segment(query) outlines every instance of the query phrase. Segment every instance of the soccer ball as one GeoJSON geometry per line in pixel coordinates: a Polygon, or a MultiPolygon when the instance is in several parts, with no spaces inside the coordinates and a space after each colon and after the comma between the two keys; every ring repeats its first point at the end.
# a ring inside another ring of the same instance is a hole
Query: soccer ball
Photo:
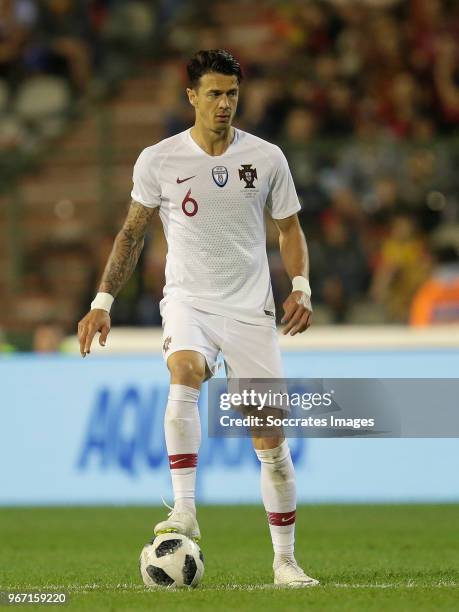
{"type": "Polygon", "coordinates": [[[142,549],[139,561],[140,571],[144,584],[149,587],[164,587],[168,588],[181,587],[196,587],[204,573],[204,561],[202,552],[195,542],[182,534],[174,533],[165,533],[156,537],[142,549]]]}

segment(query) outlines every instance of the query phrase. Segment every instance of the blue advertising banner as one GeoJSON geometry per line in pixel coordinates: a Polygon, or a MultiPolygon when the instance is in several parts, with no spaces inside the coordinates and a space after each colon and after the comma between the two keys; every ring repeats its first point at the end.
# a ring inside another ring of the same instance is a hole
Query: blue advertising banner
{"type": "MultiPolygon", "coordinates": [[[[161,496],[171,502],[171,488],[163,435],[163,419],[168,393],[168,375],[161,356],[92,357],[54,356],[14,355],[0,358],[1,401],[0,410],[0,505],[25,504],[161,504],[161,496]]],[[[456,469],[459,439],[318,439],[296,438],[289,441],[297,471],[299,502],[457,501],[459,497],[459,473],[456,469]]],[[[372,377],[455,378],[459,370],[459,350],[416,351],[407,350],[395,352],[293,352],[284,354],[285,371],[288,377],[372,377]]],[[[201,503],[256,503],[260,501],[258,461],[247,438],[207,438],[206,392],[199,401],[204,440],[199,454],[197,496],[201,503]]]]}

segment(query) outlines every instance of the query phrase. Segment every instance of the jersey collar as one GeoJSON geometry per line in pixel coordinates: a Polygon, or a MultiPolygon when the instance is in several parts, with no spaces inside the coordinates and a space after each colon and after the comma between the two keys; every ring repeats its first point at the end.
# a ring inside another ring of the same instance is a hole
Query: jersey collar
{"type": "Polygon", "coordinates": [[[209,158],[217,158],[215,159],[221,158],[228,154],[239,138],[239,130],[233,126],[234,132],[233,139],[230,143],[225,152],[220,155],[210,155],[199,146],[195,141],[191,135],[191,127],[185,131],[185,138],[194,149],[199,152],[203,155],[209,158]]]}

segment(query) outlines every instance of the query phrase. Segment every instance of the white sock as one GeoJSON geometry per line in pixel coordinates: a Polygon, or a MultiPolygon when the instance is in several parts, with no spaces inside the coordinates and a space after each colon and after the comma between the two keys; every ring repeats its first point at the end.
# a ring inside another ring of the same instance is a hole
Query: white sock
{"type": "Polygon", "coordinates": [[[195,490],[197,455],[201,440],[200,420],[198,406],[199,390],[183,385],[171,384],[169,394],[167,407],[165,412],[164,425],[166,444],[169,460],[174,496],[174,508],[180,511],[187,510],[195,513],[195,490]]]}
{"type": "Polygon", "coordinates": [[[294,469],[287,440],[284,440],[280,446],[272,449],[255,450],[261,464],[261,487],[263,502],[267,514],[274,552],[274,569],[286,559],[294,560],[294,540],[296,509],[296,486],[294,469]]]}

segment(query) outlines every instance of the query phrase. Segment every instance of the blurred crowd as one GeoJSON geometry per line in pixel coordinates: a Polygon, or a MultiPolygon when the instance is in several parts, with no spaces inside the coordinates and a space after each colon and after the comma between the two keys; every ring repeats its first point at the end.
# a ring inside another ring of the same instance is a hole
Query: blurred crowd
{"type": "MultiPolygon", "coordinates": [[[[163,76],[155,97],[156,111],[161,117],[161,131],[155,141],[189,127],[194,116],[184,94],[186,59],[200,48],[227,48],[240,60],[245,74],[235,125],[281,146],[288,158],[303,208],[299,216],[310,248],[312,296],[318,323],[411,323],[419,325],[459,320],[459,5],[455,0],[258,0],[217,0],[210,5],[206,0],[160,0],[153,2],[46,0],[4,0],[0,5],[0,77],[11,83],[37,70],[65,76],[77,95],[85,95],[96,71],[108,66],[105,54],[108,31],[116,42],[127,38],[119,19],[128,5],[143,9],[133,21],[141,35],[155,37],[155,56],[145,66],[163,76]],[[145,16],[150,15],[150,29],[143,27],[145,16]]],[[[162,295],[165,243],[157,226],[147,241],[139,266],[112,311],[115,324],[160,325],[157,303],[162,295]]],[[[268,250],[278,314],[290,287],[279,256],[276,229],[268,222],[268,250]]],[[[97,285],[113,237],[104,236],[103,247],[92,255],[87,292],[82,297],[81,314],[85,311],[97,285]]]]}
{"type": "Polygon", "coordinates": [[[40,74],[54,75],[65,79],[76,95],[87,92],[95,75],[102,70],[111,70],[106,61],[116,52],[126,52],[129,46],[141,46],[152,33],[155,15],[154,7],[156,3],[152,1],[96,0],[1,0],[0,5],[0,79],[4,79],[13,89],[27,78],[40,74]]]}
{"type": "Polygon", "coordinates": [[[0,78],[5,79],[13,88],[29,76],[43,73],[64,76],[76,91],[85,91],[90,80],[92,67],[96,62],[98,54],[98,40],[105,13],[104,2],[76,2],[72,0],[3,0],[0,4],[0,78]]]}
{"type": "MultiPolygon", "coordinates": [[[[176,12],[166,39],[169,62],[183,66],[184,59],[198,48],[228,47],[241,60],[246,77],[242,87],[237,126],[279,144],[287,155],[303,207],[300,217],[310,248],[312,284],[317,313],[316,320],[329,323],[397,323],[416,322],[411,310],[416,294],[440,266],[453,270],[453,307],[441,310],[438,321],[459,320],[459,173],[459,3],[445,0],[307,2],[303,0],[284,2],[259,2],[256,11],[250,11],[248,2],[217,1],[209,12],[205,3],[197,4],[192,15],[179,16],[185,2],[176,2],[176,12]],[[450,254],[445,262],[445,248],[450,254]]],[[[192,116],[183,94],[184,81],[171,79],[169,94],[164,96],[165,137],[189,126],[192,116]]],[[[277,232],[269,226],[268,247],[278,314],[290,287],[278,255],[277,232]]],[[[152,303],[143,291],[138,303],[138,322],[159,324],[159,315],[141,305],[152,303]]],[[[154,254],[145,258],[145,287],[154,284],[150,294],[157,302],[161,282],[152,281],[148,261],[157,259],[154,254]]]]}
{"type": "Polygon", "coordinates": [[[78,115],[87,102],[102,97],[114,89],[129,69],[133,55],[153,46],[156,13],[154,0],[126,2],[122,0],[0,0],[0,153],[2,165],[0,172],[5,175],[5,166],[11,165],[6,157],[10,154],[20,155],[30,152],[35,153],[45,142],[63,131],[64,121],[78,115]]]}

